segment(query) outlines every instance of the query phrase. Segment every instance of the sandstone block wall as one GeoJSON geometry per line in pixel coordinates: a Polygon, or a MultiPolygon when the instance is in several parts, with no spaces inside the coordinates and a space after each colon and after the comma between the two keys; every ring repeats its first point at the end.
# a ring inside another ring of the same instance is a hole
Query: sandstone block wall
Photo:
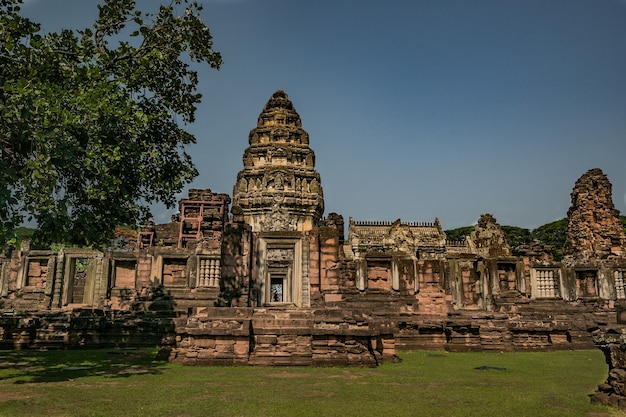
{"type": "Polygon", "coordinates": [[[176,319],[176,346],[170,354],[170,361],[191,365],[226,363],[231,364],[276,365],[294,366],[309,365],[325,366],[344,365],[372,366],[395,357],[394,336],[382,334],[363,319],[347,318],[340,312],[330,313],[319,310],[304,309],[300,310],[234,308],[227,311],[223,309],[207,309],[206,316],[176,319]]]}

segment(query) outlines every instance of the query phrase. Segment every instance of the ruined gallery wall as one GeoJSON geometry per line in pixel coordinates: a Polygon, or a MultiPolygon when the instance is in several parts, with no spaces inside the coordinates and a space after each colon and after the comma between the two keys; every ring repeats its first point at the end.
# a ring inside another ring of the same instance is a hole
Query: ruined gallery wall
{"type": "MultiPolygon", "coordinates": [[[[366,288],[360,291],[384,291],[403,296],[419,296],[431,289],[442,290],[451,296],[455,308],[492,309],[493,298],[514,295],[531,299],[550,298],[572,301],[588,298],[615,300],[624,297],[618,281],[626,267],[626,262],[619,259],[602,260],[580,266],[555,262],[540,255],[513,257],[482,258],[473,253],[447,254],[445,258],[413,259],[403,252],[374,253],[359,264],[345,249],[335,229],[322,227],[307,234],[311,294],[332,294],[355,289],[359,266],[363,268],[366,288]],[[393,283],[392,273],[397,273],[398,283],[393,283]]],[[[178,291],[213,288],[219,293],[230,292],[231,302],[245,303],[251,274],[253,235],[243,225],[228,225],[224,233],[224,241],[220,250],[161,248],[131,252],[101,252],[88,250],[68,249],[56,253],[49,251],[13,251],[11,258],[2,258],[1,293],[6,306],[24,301],[23,307],[28,306],[27,300],[33,301],[31,309],[60,307],[73,304],[83,304],[99,307],[108,299],[114,299],[160,285],[178,291]]]]}
{"type": "MultiPolygon", "coordinates": [[[[412,259],[401,253],[388,254],[384,257],[370,257],[360,264],[344,254],[344,248],[335,229],[323,227],[308,234],[310,293],[312,305],[320,306],[327,302],[339,303],[355,291],[362,294],[385,293],[402,298],[413,297],[419,301],[420,311],[444,314],[450,309],[476,309],[488,311],[514,311],[528,300],[562,300],[570,302],[593,301],[611,309],[615,300],[624,299],[623,278],[626,263],[615,259],[595,262],[592,266],[571,266],[534,256],[483,259],[468,253],[443,259],[412,259]],[[367,289],[357,289],[358,267],[365,269],[367,289]],[[398,273],[398,282],[395,289],[391,273],[398,273]]],[[[252,235],[245,227],[234,225],[227,227],[221,253],[202,250],[182,250],[167,248],[118,253],[71,249],[58,252],[42,251],[13,251],[11,258],[2,258],[0,279],[3,309],[28,310],[42,310],[76,306],[119,309],[126,309],[133,300],[151,288],[162,286],[192,309],[191,297],[208,305],[249,305],[251,287],[250,283],[252,235]]]]}

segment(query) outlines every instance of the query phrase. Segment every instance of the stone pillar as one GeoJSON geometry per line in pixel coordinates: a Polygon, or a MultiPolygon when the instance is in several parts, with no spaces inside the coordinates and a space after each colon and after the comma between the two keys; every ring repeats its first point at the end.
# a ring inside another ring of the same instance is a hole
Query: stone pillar
{"type": "Polygon", "coordinates": [[[414,283],[414,290],[416,294],[419,292],[420,288],[420,275],[418,272],[418,262],[416,257],[413,257],[413,263],[414,283]]]}
{"type": "Polygon", "coordinates": [[[56,270],[55,271],[54,277],[53,296],[51,308],[60,308],[62,301],[62,291],[64,284],[65,277],[64,275],[64,271],[65,255],[63,250],[61,249],[57,254],[56,270]]]}
{"type": "Polygon", "coordinates": [[[393,290],[398,291],[399,291],[400,287],[400,280],[399,276],[398,259],[396,258],[392,258],[391,263],[391,286],[393,290]]]}
{"type": "Polygon", "coordinates": [[[310,242],[309,237],[305,235],[302,239],[301,245],[302,255],[302,264],[301,269],[302,273],[301,294],[301,307],[309,308],[311,304],[310,293],[310,242]]]}
{"type": "Polygon", "coordinates": [[[465,303],[463,291],[463,284],[462,277],[460,273],[459,264],[457,260],[449,260],[448,263],[450,274],[448,280],[450,284],[450,289],[453,301],[458,307],[463,307],[465,303]]]}
{"type": "Polygon", "coordinates": [[[367,289],[367,264],[365,259],[355,259],[356,273],[356,286],[358,290],[363,291],[367,289]]]}
{"type": "Polygon", "coordinates": [[[8,279],[11,259],[7,259],[7,260],[0,263],[0,297],[6,297],[8,294],[8,279]]]}

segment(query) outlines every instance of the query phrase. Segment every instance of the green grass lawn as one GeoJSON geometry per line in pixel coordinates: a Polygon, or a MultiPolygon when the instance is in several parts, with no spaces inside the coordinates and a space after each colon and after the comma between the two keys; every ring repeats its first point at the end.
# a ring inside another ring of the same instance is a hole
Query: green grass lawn
{"type": "Polygon", "coordinates": [[[395,364],[389,363],[376,368],[248,367],[186,367],[152,360],[153,352],[146,350],[109,350],[17,352],[0,351],[0,416],[186,416],[342,416],[376,417],[415,416],[543,416],[567,416],[610,417],[626,415],[600,406],[591,405],[588,397],[607,376],[607,366],[600,350],[538,353],[489,353],[399,352],[404,362],[395,364]]]}

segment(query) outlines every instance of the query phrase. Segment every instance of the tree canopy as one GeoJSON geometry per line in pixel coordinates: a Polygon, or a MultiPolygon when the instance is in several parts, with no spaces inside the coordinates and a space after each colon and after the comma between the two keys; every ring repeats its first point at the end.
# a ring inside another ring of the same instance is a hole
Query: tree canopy
{"type": "Polygon", "coordinates": [[[202,63],[218,69],[221,64],[221,55],[214,50],[210,32],[199,16],[201,7],[196,1],[172,0],[152,14],[136,10],[134,0],[106,0],[98,6],[99,16],[91,28],[42,33],[40,25],[20,15],[21,0],[0,0],[0,246],[7,242],[16,227],[26,218],[37,221],[37,238],[44,243],[67,243],[90,246],[104,246],[114,236],[115,226],[123,224],[137,224],[148,218],[150,204],[159,201],[172,208],[177,193],[198,174],[184,146],[195,143],[195,138],[183,126],[194,121],[196,108],[202,96],[197,92],[198,77],[193,63],[202,63]]]}
{"type": "Polygon", "coordinates": [[[460,242],[464,242],[467,236],[469,236],[474,230],[474,226],[465,226],[454,229],[445,230],[446,238],[448,241],[460,242]]]}

